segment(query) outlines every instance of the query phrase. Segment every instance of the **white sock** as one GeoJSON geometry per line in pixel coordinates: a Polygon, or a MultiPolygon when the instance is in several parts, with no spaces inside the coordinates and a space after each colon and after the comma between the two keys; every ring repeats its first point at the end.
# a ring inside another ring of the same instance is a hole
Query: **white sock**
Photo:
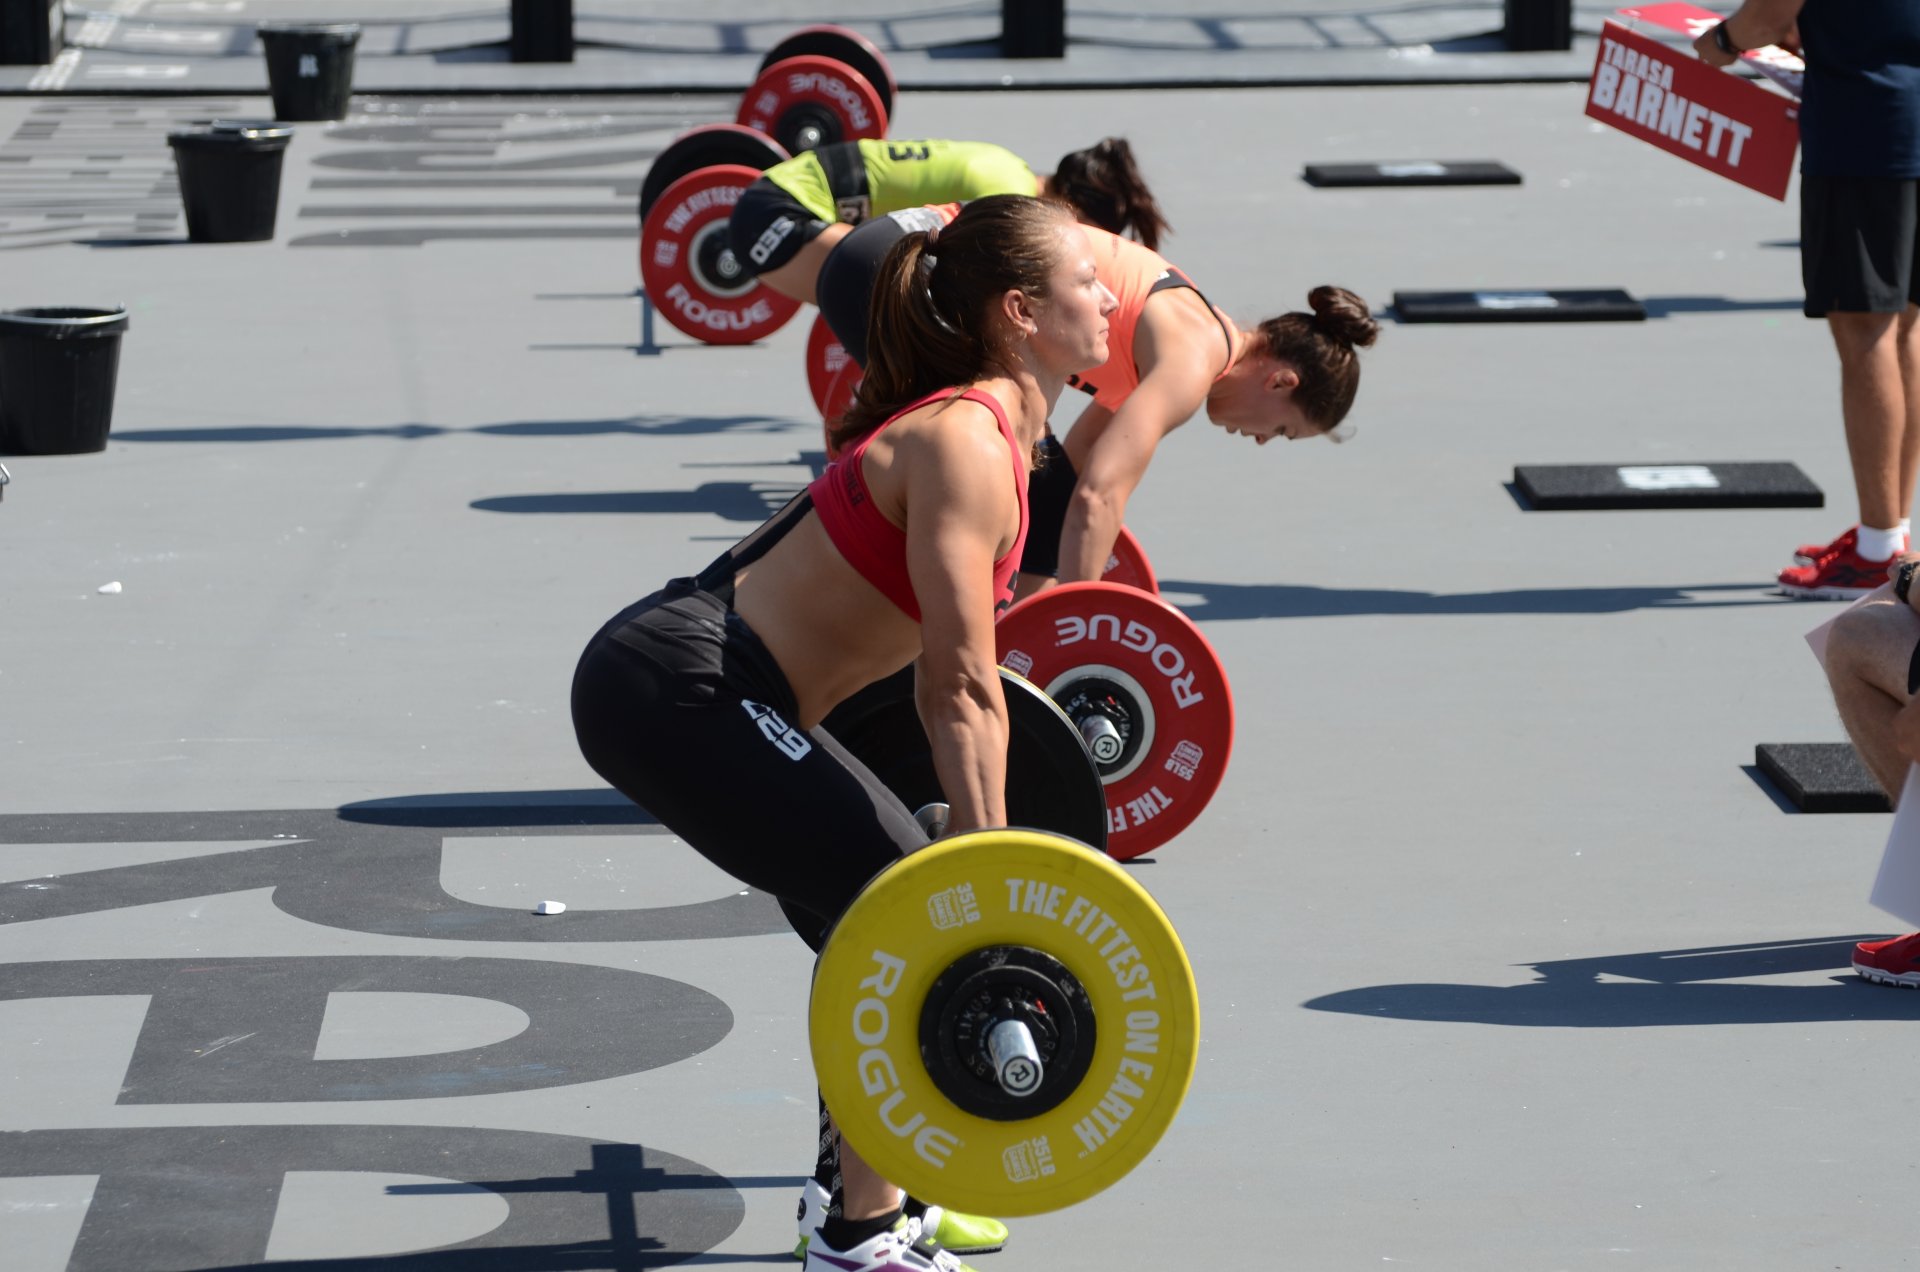
{"type": "Polygon", "coordinates": [[[1870,561],[1882,561],[1887,560],[1906,548],[1907,531],[1899,526],[1889,529],[1876,529],[1863,524],[1859,527],[1856,551],[1861,558],[1870,561]]]}
{"type": "Polygon", "coordinates": [[[1902,550],[1906,549],[1912,542],[1911,525],[1911,517],[1906,517],[1901,520],[1898,526],[1903,541],[1902,550]]]}

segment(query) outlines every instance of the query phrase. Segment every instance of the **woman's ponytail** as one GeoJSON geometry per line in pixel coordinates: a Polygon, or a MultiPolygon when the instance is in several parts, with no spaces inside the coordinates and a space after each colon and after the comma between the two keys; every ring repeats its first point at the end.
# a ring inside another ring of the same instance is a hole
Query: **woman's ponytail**
{"type": "Polygon", "coordinates": [[[1051,181],[1052,194],[1071,204],[1087,222],[1116,234],[1129,233],[1149,249],[1157,250],[1162,237],[1171,231],[1140,171],[1128,141],[1111,137],[1062,157],[1051,181]]]}

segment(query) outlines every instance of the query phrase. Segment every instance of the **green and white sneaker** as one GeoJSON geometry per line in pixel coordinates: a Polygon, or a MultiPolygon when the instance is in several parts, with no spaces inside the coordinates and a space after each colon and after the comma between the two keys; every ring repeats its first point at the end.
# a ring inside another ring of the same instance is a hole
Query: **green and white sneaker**
{"type": "Polygon", "coordinates": [[[1008,1235],[1008,1226],[995,1219],[961,1213],[939,1206],[927,1206],[921,1218],[923,1228],[940,1246],[956,1254],[971,1255],[997,1252],[1004,1248],[1008,1235]]]}
{"type": "MultiPolygon", "coordinates": [[[[921,1218],[921,1227],[938,1245],[953,1253],[966,1255],[992,1253],[1003,1249],[1008,1235],[1008,1228],[998,1220],[954,1211],[938,1206],[928,1206],[921,1218]]],[[[809,1178],[803,1187],[797,1213],[798,1237],[793,1257],[804,1260],[810,1240],[828,1214],[831,1198],[830,1192],[815,1180],[809,1178]]]]}

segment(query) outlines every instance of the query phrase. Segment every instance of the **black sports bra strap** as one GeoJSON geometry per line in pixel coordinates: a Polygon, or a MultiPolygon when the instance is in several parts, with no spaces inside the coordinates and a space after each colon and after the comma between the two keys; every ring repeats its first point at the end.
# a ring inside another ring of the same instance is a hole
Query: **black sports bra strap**
{"type": "Polygon", "coordinates": [[[786,536],[812,509],[811,492],[804,489],[754,531],[725,551],[696,576],[696,584],[701,590],[732,606],[736,572],[755,563],[786,536]]]}
{"type": "Polygon", "coordinates": [[[1193,290],[1213,315],[1220,326],[1230,355],[1234,347],[1234,334],[1224,317],[1184,272],[1175,267],[1169,266],[1147,291],[1149,296],[1164,290],[1183,289],[1193,290]]]}
{"type": "Polygon", "coordinates": [[[869,179],[859,147],[859,142],[830,143],[813,151],[827,179],[830,192],[838,208],[860,210],[857,218],[841,217],[852,224],[866,219],[870,205],[869,179]]]}

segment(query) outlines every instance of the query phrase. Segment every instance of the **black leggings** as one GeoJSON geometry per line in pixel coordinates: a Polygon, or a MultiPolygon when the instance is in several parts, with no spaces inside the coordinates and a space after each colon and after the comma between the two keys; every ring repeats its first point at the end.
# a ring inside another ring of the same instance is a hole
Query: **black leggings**
{"type": "Polygon", "coordinates": [[[597,633],[580,659],[572,686],[572,715],[581,752],[597,773],[730,876],[777,898],[796,932],[817,952],[830,926],[872,876],[928,841],[912,814],[871,772],[820,728],[804,733],[788,726],[797,713],[793,693],[777,663],[746,623],[722,601],[684,578],[624,610],[597,633]]]}

